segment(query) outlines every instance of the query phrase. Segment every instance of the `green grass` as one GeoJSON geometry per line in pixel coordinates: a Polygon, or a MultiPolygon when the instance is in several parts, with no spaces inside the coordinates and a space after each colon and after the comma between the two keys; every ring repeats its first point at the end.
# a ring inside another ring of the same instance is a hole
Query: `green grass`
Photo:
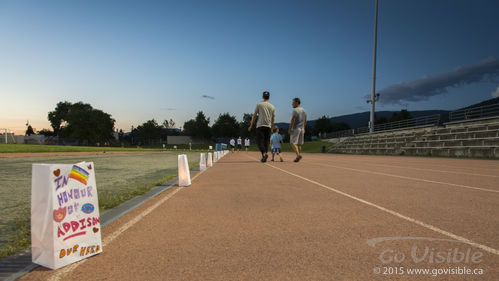
{"type": "MultiPolygon", "coordinates": [[[[144,194],[153,188],[157,186],[165,183],[177,177],[177,173],[172,175],[166,176],[158,180],[149,182],[142,185],[134,189],[118,195],[111,191],[99,192],[99,211],[101,212],[108,209],[111,209],[132,198],[140,195],[144,194]]],[[[190,167],[191,170],[199,167],[199,164],[190,167]]]]}
{"type": "Polygon", "coordinates": [[[6,257],[14,254],[22,250],[27,248],[31,246],[30,231],[30,208],[25,208],[11,221],[7,222],[5,232],[9,234],[5,235],[5,236],[9,243],[2,243],[0,250],[0,258],[6,257]]]}
{"type": "MultiPolygon", "coordinates": [[[[0,248],[0,258],[6,257],[14,254],[26,248],[30,247],[31,243],[30,236],[30,208],[23,208],[21,214],[7,224],[6,232],[8,232],[7,239],[10,243],[7,244],[0,248]]],[[[162,178],[162,179],[150,182],[137,187],[136,189],[130,190],[123,192],[117,193],[113,191],[106,190],[98,192],[99,200],[99,211],[101,212],[108,209],[111,209],[132,198],[146,193],[153,188],[175,178],[178,175],[171,175],[162,178]]]]}
{"type": "MultiPolygon", "coordinates": [[[[177,177],[177,156],[178,152],[165,152],[137,154],[107,154],[76,156],[9,158],[0,158],[0,176],[3,180],[0,189],[0,207],[3,211],[2,216],[2,224],[0,224],[0,258],[14,254],[30,246],[30,221],[31,163],[73,163],[81,161],[93,161],[96,168],[96,178],[98,187],[99,205],[100,212],[112,208],[134,197],[145,193],[154,187],[177,177]]],[[[195,169],[199,164],[199,152],[182,152],[188,155],[190,169],[195,169]]]]}

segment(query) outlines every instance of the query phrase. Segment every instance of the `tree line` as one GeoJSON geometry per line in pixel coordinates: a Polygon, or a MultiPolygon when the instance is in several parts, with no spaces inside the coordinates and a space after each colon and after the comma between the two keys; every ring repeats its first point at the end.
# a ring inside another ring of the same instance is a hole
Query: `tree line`
{"type": "Polygon", "coordinates": [[[210,118],[205,115],[203,111],[199,111],[196,115],[196,117],[185,122],[182,131],[178,129],[173,128],[172,122],[160,124],[153,119],[145,122],[132,130],[125,140],[131,143],[152,144],[157,140],[166,141],[166,136],[179,135],[190,136],[194,138],[210,142],[215,140],[220,137],[253,137],[255,132],[248,132],[249,125],[252,117],[250,114],[244,114],[241,122],[238,122],[236,117],[227,113],[220,114],[211,127],[210,125],[210,118]]]}
{"type": "MultiPolygon", "coordinates": [[[[65,139],[77,140],[82,144],[93,144],[101,142],[103,143],[114,139],[113,135],[114,131],[115,121],[110,114],[106,113],[101,110],[93,108],[91,105],[81,102],[73,103],[65,101],[57,103],[54,110],[49,112],[47,117],[53,130],[43,129],[37,133],[47,136],[58,136],[65,139]]],[[[30,125],[25,133],[28,135],[35,133],[30,125]]]]}
{"type": "MultiPolygon", "coordinates": [[[[173,119],[165,120],[159,124],[155,119],[149,120],[131,130],[129,134],[125,134],[121,129],[118,133],[119,141],[134,144],[140,142],[146,145],[158,140],[166,141],[166,136],[179,135],[190,136],[208,141],[213,141],[217,138],[224,137],[255,137],[255,130],[247,132],[253,115],[245,112],[239,122],[235,116],[228,113],[221,113],[210,127],[210,118],[205,115],[203,111],[199,111],[194,118],[187,121],[183,124],[183,130],[177,129],[173,119]]],[[[115,121],[111,115],[82,102],[73,103],[65,101],[57,103],[55,110],[48,112],[48,119],[52,127],[52,131],[45,129],[38,132],[45,135],[77,140],[84,143],[91,144],[109,142],[115,140],[115,121]]],[[[307,124],[306,137],[316,136],[332,132],[350,129],[348,124],[341,122],[332,122],[330,116],[323,116],[312,122],[313,126],[307,124]]],[[[376,120],[376,124],[413,118],[406,109],[394,114],[390,119],[380,118],[376,120]]],[[[287,138],[287,128],[284,124],[279,132],[287,138]]],[[[34,134],[33,129],[29,125],[26,134],[34,134]]]]}

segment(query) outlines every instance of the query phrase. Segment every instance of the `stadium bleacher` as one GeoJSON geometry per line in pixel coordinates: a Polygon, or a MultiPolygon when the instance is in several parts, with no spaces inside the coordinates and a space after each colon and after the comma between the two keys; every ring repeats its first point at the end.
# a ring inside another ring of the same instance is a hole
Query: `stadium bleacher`
{"type": "Polygon", "coordinates": [[[447,124],[442,128],[436,128],[423,135],[418,139],[413,141],[402,147],[405,154],[414,155],[456,156],[473,157],[481,157],[494,158],[499,157],[499,118],[491,120],[483,120],[472,122],[463,122],[447,124]]]}
{"type": "Polygon", "coordinates": [[[499,99],[497,103],[464,108],[451,112],[449,122],[442,124],[404,128],[396,130],[367,133],[355,134],[333,141],[337,143],[329,150],[334,153],[401,155],[434,156],[465,157],[494,158],[499,158],[499,99]]]}

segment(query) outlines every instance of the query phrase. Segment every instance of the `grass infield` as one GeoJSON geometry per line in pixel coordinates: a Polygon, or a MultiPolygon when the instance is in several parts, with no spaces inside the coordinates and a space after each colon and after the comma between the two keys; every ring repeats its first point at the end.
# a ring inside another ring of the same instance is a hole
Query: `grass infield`
{"type": "Polygon", "coordinates": [[[30,215],[31,167],[32,163],[65,163],[70,164],[82,161],[93,161],[96,168],[96,177],[100,211],[113,208],[134,197],[145,193],[154,187],[177,177],[177,155],[181,153],[187,154],[190,168],[193,169],[199,166],[199,152],[191,151],[166,151],[168,152],[122,154],[108,154],[72,156],[51,156],[0,158],[0,177],[2,181],[0,185],[0,207],[2,211],[0,223],[0,258],[11,255],[30,246],[30,215]]]}

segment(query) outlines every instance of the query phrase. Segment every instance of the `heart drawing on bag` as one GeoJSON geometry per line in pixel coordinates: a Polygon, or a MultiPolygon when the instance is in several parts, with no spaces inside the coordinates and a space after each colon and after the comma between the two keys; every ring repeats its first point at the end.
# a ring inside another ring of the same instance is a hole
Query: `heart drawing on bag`
{"type": "Polygon", "coordinates": [[[58,170],[54,170],[53,173],[56,177],[59,177],[60,173],[60,169],[56,169],[58,170]]]}
{"type": "Polygon", "coordinates": [[[90,171],[92,169],[92,165],[91,164],[87,166],[90,171]]]}
{"type": "Polygon", "coordinates": [[[57,209],[54,209],[53,212],[53,217],[54,221],[59,222],[61,222],[66,216],[67,207],[61,207],[57,209]]]}
{"type": "Polygon", "coordinates": [[[95,227],[93,229],[94,234],[95,232],[96,234],[99,230],[99,228],[95,227]]]}

